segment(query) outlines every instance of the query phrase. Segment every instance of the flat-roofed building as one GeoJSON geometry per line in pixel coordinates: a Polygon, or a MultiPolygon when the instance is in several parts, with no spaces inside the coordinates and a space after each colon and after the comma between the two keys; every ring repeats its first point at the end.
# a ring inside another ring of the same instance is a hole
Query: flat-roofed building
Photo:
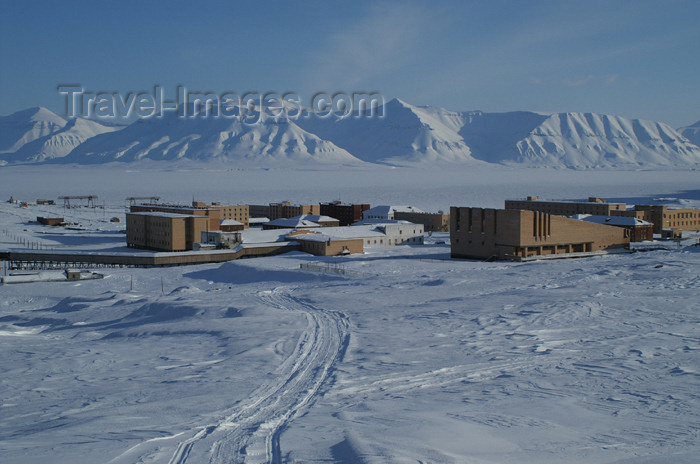
{"type": "Polygon", "coordinates": [[[364,253],[362,238],[340,238],[327,235],[322,232],[316,233],[309,231],[295,231],[286,236],[286,240],[299,242],[301,246],[301,251],[309,253],[318,256],[340,256],[350,254],[364,253]]]}
{"type": "Polygon", "coordinates": [[[664,230],[695,231],[700,230],[700,209],[688,208],[680,208],[676,209],[663,205],[636,205],[633,210],[615,212],[614,215],[632,217],[636,217],[652,223],[654,233],[662,234],[664,230]]]}
{"type": "Polygon", "coordinates": [[[338,219],[340,226],[346,226],[354,223],[361,219],[363,212],[370,209],[370,204],[346,204],[336,200],[336,202],[320,203],[320,214],[323,215],[338,219]]]}
{"type": "Polygon", "coordinates": [[[608,203],[603,199],[596,197],[589,197],[587,201],[551,201],[541,200],[536,196],[529,196],[524,200],[505,200],[505,210],[520,210],[537,211],[560,216],[573,216],[579,214],[586,214],[602,216],[610,216],[613,211],[622,211],[626,210],[626,203],[608,203]]]}
{"type": "Polygon", "coordinates": [[[192,250],[194,243],[200,240],[201,232],[207,230],[208,218],[204,216],[187,215],[155,211],[157,212],[142,212],[126,213],[126,223],[127,247],[145,248],[166,251],[179,251],[192,250]]]}
{"type": "Polygon", "coordinates": [[[265,205],[248,205],[250,218],[269,218],[270,214],[270,205],[269,204],[265,205]]]}
{"type": "Polygon", "coordinates": [[[219,217],[220,221],[227,220],[233,220],[243,224],[245,229],[249,227],[250,211],[249,205],[223,205],[219,202],[214,202],[209,205],[203,202],[193,202],[193,207],[214,209],[219,211],[219,217]]]}
{"type": "Polygon", "coordinates": [[[583,254],[624,247],[630,243],[629,232],[621,228],[584,222],[560,216],[536,211],[474,208],[470,207],[452,207],[450,231],[452,257],[478,259],[519,259],[547,255],[579,253],[583,254]]]}
{"type": "Polygon", "coordinates": [[[395,213],[400,212],[408,212],[423,213],[423,211],[415,207],[408,205],[378,205],[363,212],[363,219],[369,219],[392,220],[396,219],[395,217],[395,213]]]}
{"type": "Polygon", "coordinates": [[[425,232],[449,232],[450,215],[442,212],[434,213],[397,211],[393,215],[395,220],[404,220],[412,223],[423,224],[425,232]]]}
{"type": "Polygon", "coordinates": [[[225,219],[220,221],[220,225],[219,229],[224,232],[228,232],[239,231],[243,230],[247,228],[244,224],[232,219],[225,219]]]}
{"type": "Polygon", "coordinates": [[[298,216],[310,214],[311,215],[320,215],[320,204],[310,205],[292,204],[288,201],[284,202],[272,203],[269,204],[269,215],[267,216],[271,221],[279,218],[292,218],[298,216]]]}
{"type": "Polygon", "coordinates": [[[139,204],[130,206],[130,212],[159,212],[186,215],[199,216],[208,218],[208,230],[219,230],[220,218],[220,213],[219,209],[212,208],[208,206],[204,207],[181,205],[159,204],[139,204]]]}

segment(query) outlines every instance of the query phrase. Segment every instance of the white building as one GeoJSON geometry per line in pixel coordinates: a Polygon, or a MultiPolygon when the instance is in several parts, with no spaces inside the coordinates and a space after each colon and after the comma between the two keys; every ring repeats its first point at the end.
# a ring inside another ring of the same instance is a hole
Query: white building
{"type": "Polygon", "coordinates": [[[408,212],[421,213],[425,212],[412,206],[402,206],[382,205],[363,211],[363,218],[366,219],[394,220],[394,213],[399,212],[408,212]]]}

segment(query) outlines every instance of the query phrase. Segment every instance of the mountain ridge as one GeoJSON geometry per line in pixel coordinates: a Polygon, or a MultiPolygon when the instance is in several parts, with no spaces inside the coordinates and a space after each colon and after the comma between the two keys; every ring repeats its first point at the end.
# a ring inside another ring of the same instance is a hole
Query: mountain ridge
{"type": "Polygon", "coordinates": [[[345,117],[260,118],[254,125],[233,117],[179,117],[177,113],[170,113],[161,118],[139,120],[123,128],[103,125],[96,121],[79,118],[67,120],[42,107],[31,108],[0,118],[0,163],[60,163],[93,164],[112,162],[134,162],[145,159],[160,161],[193,160],[197,162],[217,161],[243,166],[290,166],[300,163],[334,165],[363,164],[408,165],[449,164],[471,166],[485,163],[518,166],[587,169],[658,167],[694,167],[700,165],[700,123],[676,130],[664,123],[605,114],[573,112],[569,113],[454,111],[432,106],[414,106],[398,98],[385,103],[374,117],[364,114],[345,117]]]}

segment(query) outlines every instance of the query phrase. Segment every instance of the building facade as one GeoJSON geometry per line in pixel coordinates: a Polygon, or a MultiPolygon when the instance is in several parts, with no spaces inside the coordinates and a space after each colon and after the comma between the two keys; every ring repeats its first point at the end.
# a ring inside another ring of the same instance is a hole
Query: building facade
{"type": "Polygon", "coordinates": [[[154,204],[141,204],[137,205],[133,205],[129,208],[132,213],[139,212],[158,212],[185,215],[198,216],[206,217],[208,222],[208,230],[219,230],[220,220],[220,210],[209,207],[202,207],[182,205],[154,204]]]}
{"type": "Polygon", "coordinates": [[[603,216],[579,215],[574,218],[588,222],[613,226],[627,229],[629,233],[630,242],[634,242],[653,241],[653,224],[636,217],[612,216],[603,216]]]}
{"type": "Polygon", "coordinates": [[[270,203],[269,208],[269,215],[267,216],[271,221],[279,218],[291,218],[303,215],[320,215],[320,205],[295,205],[288,202],[270,203]]]}
{"type": "Polygon", "coordinates": [[[249,205],[223,205],[219,202],[215,202],[210,205],[203,202],[193,202],[193,207],[214,209],[219,211],[219,218],[221,221],[226,220],[233,220],[243,224],[245,229],[249,228],[250,210],[249,205]]]}
{"type": "Polygon", "coordinates": [[[450,215],[441,212],[435,213],[406,212],[398,211],[394,213],[394,219],[399,220],[403,220],[414,223],[423,225],[425,232],[449,232],[450,219],[450,215]]]}
{"type": "Polygon", "coordinates": [[[345,204],[338,201],[336,202],[320,203],[320,213],[318,214],[329,216],[338,220],[340,226],[348,226],[362,219],[363,212],[370,209],[370,204],[345,204]]]}
{"type": "Polygon", "coordinates": [[[127,246],[165,251],[184,251],[193,249],[193,244],[200,240],[201,232],[207,230],[208,218],[204,216],[185,215],[172,213],[158,212],[138,212],[126,214],[126,224],[127,246]]]}
{"type": "Polygon", "coordinates": [[[573,216],[579,214],[587,214],[601,216],[610,216],[613,211],[622,211],[626,210],[626,203],[608,203],[600,198],[596,197],[589,197],[587,201],[544,201],[535,196],[529,196],[524,200],[505,200],[505,210],[521,210],[536,211],[561,216],[573,216]]]}
{"type": "Polygon", "coordinates": [[[579,253],[589,253],[624,247],[630,244],[629,231],[621,228],[584,222],[557,215],[525,210],[505,210],[463,207],[452,207],[450,231],[452,257],[457,258],[484,259],[520,259],[548,255],[579,253]]]}
{"type": "Polygon", "coordinates": [[[363,212],[363,219],[393,220],[395,219],[395,213],[400,212],[406,212],[423,213],[423,211],[412,206],[379,205],[371,208],[363,212]]]}
{"type": "Polygon", "coordinates": [[[636,205],[634,210],[627,211],[615,212],[615,215],[636,217],[653,224],[654,233],[662,234],[664,230],[693,231],[700,230],[700,209],[686,208],[673,209],[662,205],[636,205]]]}

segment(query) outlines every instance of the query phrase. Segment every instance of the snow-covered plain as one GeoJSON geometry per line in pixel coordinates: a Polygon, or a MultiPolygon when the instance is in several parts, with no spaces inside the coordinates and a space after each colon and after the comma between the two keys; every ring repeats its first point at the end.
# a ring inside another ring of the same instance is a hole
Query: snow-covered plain
{"type": "MultiPolygon", "coordinates": [[[[300,253],[220,264],[156,269],[104,269],[105,280],[7,285],[0,287],[0,459],[3,463],[199,463],[203,462],[472,463],[692,463],[700,451],[700,250],[696,247],[560,261],[517,263],[450,260],[446,237],[436,234],[422,247],[369,248],[364,255],[325,259],[300,253]],[[299,269],[301,263],[330,261],[345,266],[345,276],[299,269]]],[[[536,193],[545,198],[578,198],[593,195],[635,203],[662,201],[675,206],[700,206],[697,171],[574,172],[570,171],[495,169],[477,171],[386,169],[335,171],[249,171],[182,168],[156,172],[147,165],[128,168],[0,167],[0,196],[31,200],[68,194],[98,194],[106,209],[0,205],[0,248],[18,247],[17,238],[51,247],[78,247],[80,233],[91,247],[123,247],[122,224],[109,223],[110,217],[123,215],[125,196],[160,195],[164,200],[253,202],[342,200],[413,205],[427,211],[462,205],[502,207],[502,199],[536,193]],[[54,213],[95,232],[66,231],[67,235],[46,235],[30,219],[54,213]]]]}

